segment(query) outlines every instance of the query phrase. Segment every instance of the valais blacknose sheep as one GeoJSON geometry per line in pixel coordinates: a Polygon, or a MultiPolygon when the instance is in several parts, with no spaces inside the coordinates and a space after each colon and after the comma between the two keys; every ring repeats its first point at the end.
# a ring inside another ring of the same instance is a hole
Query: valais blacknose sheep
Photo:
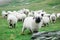
{"type": "Polygon", "coordinates": [[[3,18],[7,18],[8,13],[6,11],[2,11],[2,16],[3,18]]]}
{"type": "Polygon", "coordinates": [[[7,20],[9,25],[9,28],[15,28],[17,22],[17,18],[12,14],[8,14],[7,20]]]}
{"type": "Polygon", "coordinates": [[[50,16],[51,23],[55,23],[56,21],[56,17],[55,13],[52,13],[50,16]]]}
{"type": "Polygon", "coordinates": [[[41,18],[39,17],[27,17],[24,21],[23,25],[22,32],[24,35],[24,31],[27,29],[29,29],[31,33],[35,33],[39,31],[38,30],[41,26],[40,22],[41,24],[41,18]]]}

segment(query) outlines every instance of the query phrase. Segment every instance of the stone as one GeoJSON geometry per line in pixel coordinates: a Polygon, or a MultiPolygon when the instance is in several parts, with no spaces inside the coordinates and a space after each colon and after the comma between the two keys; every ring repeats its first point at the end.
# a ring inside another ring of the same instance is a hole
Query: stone
{"type": "Polygon", "coordinates": [[[32,35],[32,37],[31,36],[32,40],[60,40],[60,31],[39,32],[32,35]],[[33,38],[32,38],[33,37],[33,38]],[[34,39],[33,39],[34,38],[34,39]]]}

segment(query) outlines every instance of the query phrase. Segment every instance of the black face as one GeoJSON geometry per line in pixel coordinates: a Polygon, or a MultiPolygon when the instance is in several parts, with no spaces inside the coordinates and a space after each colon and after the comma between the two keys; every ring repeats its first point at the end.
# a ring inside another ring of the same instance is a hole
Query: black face
{"type": "Polygon", "coordinates": [[[40,23],[41,19],[40,17],[36,17],[35,21],[36,23],[40,23]]]}
{"type": "Polygon", "coordinates": [[[45,14],[41,14],[42,18],[44,15],[45,14]]]}
{"type": "Polygon", "coordinates": [[[29,12],[25,12],[24,10],[24,14],[28,15],[29,12]]]}
{"type": "Polygon", "coordinates": [[[8,15],[7,14],[3,17],[6,18],[7,18],[8,15]]]}
{"type": "Polygon", "coordinates": [[[36,30],[34,31],[33,32],[33,33],[37,33],[39,31],[36,30]]]}

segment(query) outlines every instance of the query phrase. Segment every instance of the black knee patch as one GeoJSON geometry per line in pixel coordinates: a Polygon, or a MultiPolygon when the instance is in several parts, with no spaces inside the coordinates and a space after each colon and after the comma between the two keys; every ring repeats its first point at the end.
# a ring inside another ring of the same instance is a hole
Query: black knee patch
{"type": "Polygon", "coordinates": [[[51,20],[54,21],[56,20],[51,20]]]}
{"type": "Polygon", "coordinates": [[[33,31],[33,33],[37,33],[39,31],[33,31]]]}
{"type": "Polygon", "coordinates": [[[12,26],[12,24],[9,25],[12,26]]]}
{"type": "Polygon", "coordinates": [[[46,26],[45,22],[44,25],[45,26],[46,26]]]}

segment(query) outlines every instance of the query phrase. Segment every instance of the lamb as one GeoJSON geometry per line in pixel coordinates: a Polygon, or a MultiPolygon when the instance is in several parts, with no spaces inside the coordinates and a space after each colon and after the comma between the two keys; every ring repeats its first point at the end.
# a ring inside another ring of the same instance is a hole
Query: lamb
{"type": "Polygon", "coordinates": [[[32,11],[28,13],[28,17],[33,17],[34,16],[34,12],[32,11]]]}
{"type": "Polygon", "coordinates": [[[57,18],[60,18],[60,13],[57,13],[57,18]]]}
{"type": "Polygon", "coordinates": [[[23,10],[24,14],[28,15],[29,11],[29,9],[23,8],[23,10]]]}
{"type": "Polygon", "coordinates": [[[26,15],[25,14],[21,14],[17,13],[16,18],[17,16],[18,21],[21,20],[22,20],[22,23],[26,17],[26,15]]]}
{"type": "Polygon", "coordinates": [[[41,10],[41,11],[36,13],[41,14],[39,15],[43,17],[46,13],[45,11],[41,10]]]}
{"type": "Polygon", "coordinates": [[[44,12],[39,13],[41,14],[36,14],[35,16],[39,15],[42,19],[42,24],[43,22],[42,26],[46,26],[49,25],[50,19],[50,14],[46,14],[45,10],[44,12]]]}
{"type": "Polygon", "coordinates": [[[8,14],[7,20],[9,25],[9,28],[15,28],[17,22],[17,18],[13,15],[12,14],[8,14]]]}
{"type": "Polygon", "coordinates": [[[46,16],[42,17],[42,18],[43,25],[41,26],[45,26],[49,25],[50,20],[49,17],[44,17],[46,16]]]}
{"type": "Polygon", "coordinates": [[[29,29],[31,33],[37,33],[39,28],[41,28],[41,18],[39,17],[28,17],[26,18],[25,19],[23,24],[22,33],[23,34],[25,33],[23,32],[27,29],[29,29]]]}
{"type": "Polygon", "coordinates": [[[23,15],[23,13],[27,15],[28,15],[29,11],[29,9],[24,8],[20,10],[19,9],[18,13],[22,13],[23,15]]]}
{"type": "Polygon", "coordinates": [[[26,15],[25,14],[21,14],[15,11],[11,12],[13,13],[10,12],[10,14],[14,15],[18,20],[18,21],[22,20],[23,22],[26,17],[26,15]]]}
{"type": "Polygon", "coordinates": [[[2,16],[3,18],[7,18],[8,13],[6,11],[2,11],[2,16]]]}
{"type": "Polygon", "coordinates": [[[54,12],[53,15],[52,13],[50,17],[51,23],[55,23],[56,21],[56,16],[54,12]]]}

